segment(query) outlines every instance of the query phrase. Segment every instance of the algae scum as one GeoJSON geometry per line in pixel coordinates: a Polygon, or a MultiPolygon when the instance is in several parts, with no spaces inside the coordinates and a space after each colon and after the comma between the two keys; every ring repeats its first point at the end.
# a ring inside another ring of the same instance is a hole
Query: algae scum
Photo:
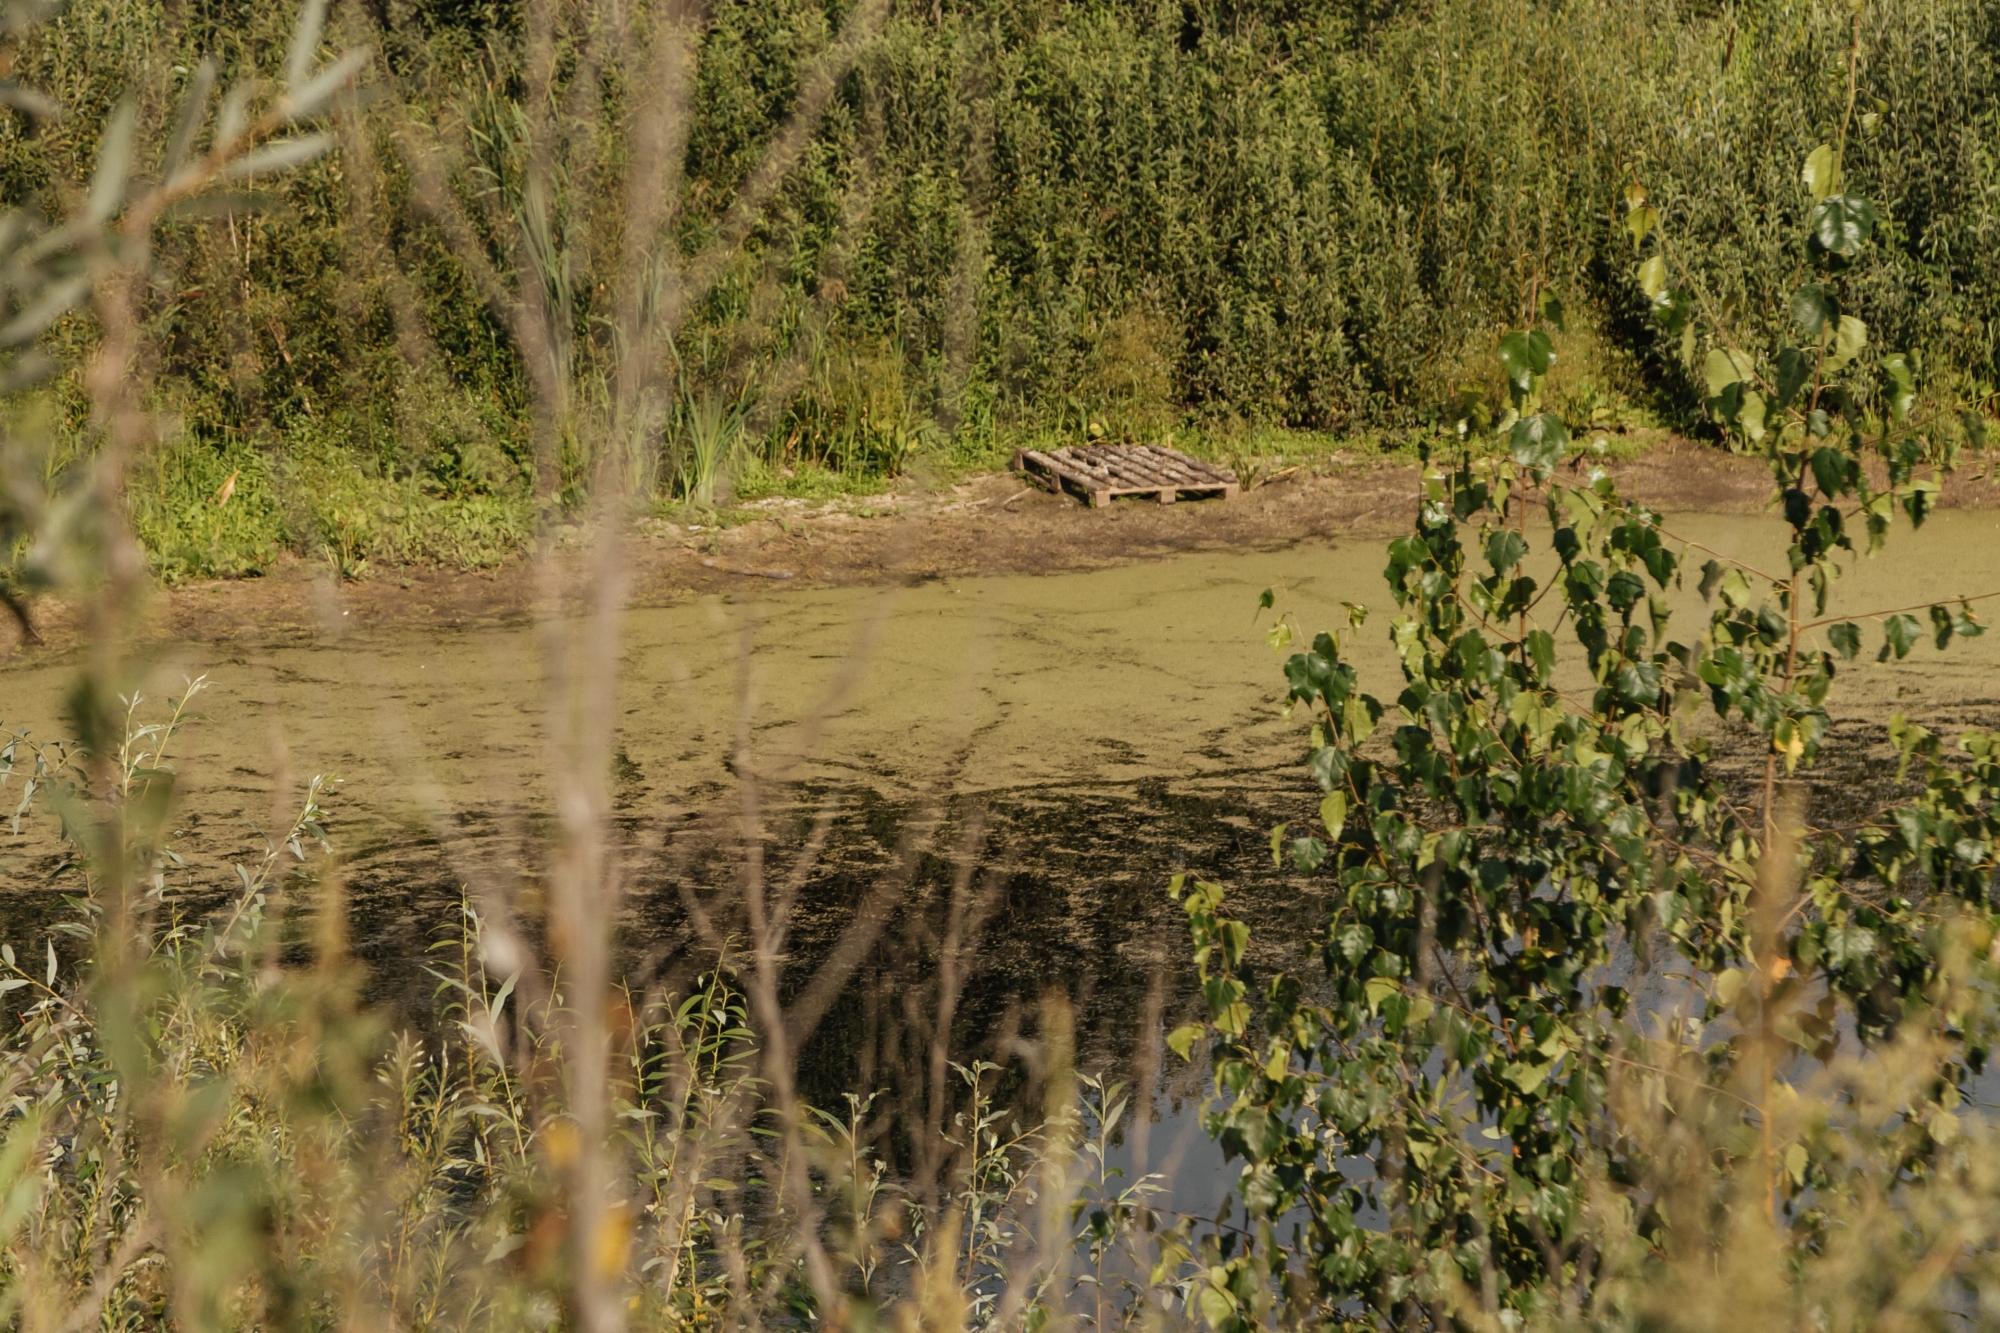
{"type": "MultiPolygon", "coordinates": [[[[1283,676],[1255,608],[1267,586],[1306,632],[1345,622],[1344,599],[1376,607],[1356,646],[1364,687],[1391,699],[1401,684],[1388,648],[1380,541],[1358,540],[1271,551],[1202,553],[1097,571],[860,589],[747,586],[740,597],[631,610],[625,622],[616,781],[618,828],[630,873],[618,942],[635,978],[667,977],[694,955],[689,903],[720,908],[740,896],[744,866],[743,773],[755,774],[767,882],[798,886],[788,963],[801,986],[861,910],[887,904],[879,931],[804,1055],[808,1090],[880,1085],[918,1072],[946,974],[957,976],[950,1045],[963,1056],[995,1053],[1052,987],[1073,1000],[1085,1060],[1116,1065],[1193,1003],[1181,916],[1163,889],[1181,870],[1225,883],[1267,952],[1306,943],[1323,910],[1316,881],[1272,867],[1266,836],[1277,819],[1310,819],[1317,795],[1302,773],[1301,728],[1282,718],[1283,676]]],[[[296,790],[314,772],[343,778],[329,805],[358,952],[375,998],[425,1022],[437,1003],[426,951],[457,926],[463,885],[510,884],[531,916],[551,794],[543,770],[548,715],[537,631],[525,626],[437,632],[361,628],[300,641],[156,646],[145,692],[162,700],[196,672],[214,682],[180,751],[182,843],[197,904],[227,894],[230,864],[262,850],[254,830],[290,817],[272,803],[273,774],[296,790]]],[[[1843,672],[1830,704],[1840,719],[1815,798],[1841,804],[1892,776],[1875,761],[1883,721],[1897,708],[1945,730],[2000,721],[2000,634],[1884,667],[1867,660],[1843,672]]],[[[1891,607],[2000,588],[2000,527],[1990,513],[1943,512],[1917,534],[1897,531],[1894,561],[1857,561],[1836,591],[1836,611],[1891,607]]],[[[48,817],[0,851],[0,937],[32,948],[62,906],[48,817]]],[[[73,662],[40,659],[0,670],[0,723],[55,735],[73,662]]],[[[1746,555],[1771,539],[1773,518],[1694,515],[1670,526],[1680,536],[1746,555]]],[[[1688,590],[1677,626],[1691,635],[1699,602],[1688,590]]]]}

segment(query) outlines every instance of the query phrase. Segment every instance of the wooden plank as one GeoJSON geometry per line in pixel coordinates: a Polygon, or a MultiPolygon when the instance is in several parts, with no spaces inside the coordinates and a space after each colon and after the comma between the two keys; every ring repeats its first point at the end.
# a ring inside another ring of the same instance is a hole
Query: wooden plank
{"type": "Polygon", "coordinates": [[[1235,484],[1234,478],[1219,468],[1162,446],[1146,445],[1146,449],[1157,458],[1164,467],[1188,480],[1189,484],[1226,486],[1235,484]]]}
{"type": "Polygon", "coordinates": [[[1143,455],[1133,454],[1119,460],[1121,467],[1144,483],[1172,486],[1177,479],[1143,455]]]}
{"type": "Polygon", "coordinates": [[[1162,461],[1154,463],[1154,470],[1170,484],[1183,487],[1204,485],[1207,480],[1169,462],[1162,461]]]}
{"type": "Polygon", "coordinates": [[[1189,458],[1184,454],[1174,454],[1181,464],[1199,476],[1205,476],[1225,486],[1234,486],[1237,476],[1227,468],[1220,468],[1211,462],[1203,462],[1197,458],[1189,458]]]}
{"type": "Polygon", "coordinates": [[[1073,446],[1066,446],[1057,452],[1056,456],[1072,467],[1090,477],[1101,484],[1112,484],[1115,480],[1111,472],[1095,459],[1073,446]]]}
{"type": "Polygon", "coordinates": [[[1046,485],[1052,494],[1060,496],[1065,494],[1065,473],[1049,456],[1031,450],[1029,460],[1037,477],[1046,485]]]}
{"type": "Polygon", "coordinates": [[[1133,493],[1129,487],[1121,486],[1119,477],[1105,462],[1100,462],[1099,458],[1072,448],[1069,452],[1069,460],[1073,466],[1084,472],[1091,480],[1094,507],[1101,507],[1116,495],[1133,493]],[[1103,500],[1094,498],[1101,495],[1103,500]]]}
{"type": "Polygon", "coordinates": [[[1052,492],[1058,495],[1064,494],[1063,483],[1071,480],[1087,491],[1093,490],[1087,478],[1076,474],[1073,469],[1064,466],[1062,461],[1057,457],[1034,450],[1025,450],[1024,457],[1047,473],[1052,492]]]}
{"type": "Polygon", "coordinates": [[[1070,450],[1058,450],[1052,461],[1060,465],[1066,478],[1078,485],[1085,492],[1086,502],[1091,508],[1102,508],[1109,504],[1112,495],[1104,484],[1104,478],[1096,475],[1097,470],[1081,466],[1070,450]]]}
{"type": "Polygon", "coordinates": [[[1170,475],[1193,484],[1220,483],[1222,479],[1216,469],[1172,450],[1150,445],[1145,447],[1158,461],[1159,466],[1170,475]]]}

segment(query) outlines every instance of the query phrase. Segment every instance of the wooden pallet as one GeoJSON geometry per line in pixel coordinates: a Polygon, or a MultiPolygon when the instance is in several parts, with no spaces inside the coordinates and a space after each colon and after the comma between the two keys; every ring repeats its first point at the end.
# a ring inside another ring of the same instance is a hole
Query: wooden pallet
{"type": "Polygon", "coordinates": [[[1054,451],[1018,450],[1011,467],[1039,481],[1059,496],[1068,488],[1079,493],[1091,507],[1102,507],[1118,496],[1152,496],[1161,504],[1172,504],[1183,495],[1219,495],[1224,501],[1236,497],[1240,486],[1232,473],[1165,447],[1150,445],[1107,445],[1065,446],[1054,451]]]}

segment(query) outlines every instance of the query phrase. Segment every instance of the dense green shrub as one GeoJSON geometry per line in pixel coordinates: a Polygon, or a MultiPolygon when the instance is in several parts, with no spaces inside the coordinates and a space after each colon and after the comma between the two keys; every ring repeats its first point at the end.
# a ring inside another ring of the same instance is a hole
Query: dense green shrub
{"type": "MultiPolygon", "coordinates": [[[[1851,11],[1844,5],[1771,0],[1714,10],[1616,0],[1490,8],[1461,0],[1395,9],[1351,4],[897,3],[816,128],[813,141],[673,350],[688,390],[742,406],[747,441],[771,460],[883,473],[953,436],[1116,416],[1130,431],[1240,421],[1339,431],[1430,430],[1458,419],[1499,332],[1550,291],[1569,314],[1552,389],[1615,420],[1699,421],[1699,349],[1660,336],[1631,290],[1621,191],[1638,172],[1677,234],[1702,238],[1688,278],[1749,342],[1775,349],[1799,263],[1783,240],[1796,206],[1796,163],[1844,109],[1851,11]],[[859,407],[856,383],[895,380],[895,411],[859,407]]],[[[191,220],[168,227],[148,312],[162,398],[213,448],[234,439],[283,457],[299,434],[341,439],[364,474],[442,494],[527,492],[527,392],[517,350],[446,231],[417,203],[404,118],[435,128],[459,156],[449,171],[496,269],[512,270],[523,158],[520,16],[514,6],[382,3],[336,13],[342,41],[374,40],[383,96],[342,135],[339,153],[283,182],[284,212],[191,220]]],[[[1860,12],[1862,114],[1851,165],[1881,184],[1882,241],[1852,274],[1852,306],[1885,341],[1911,350],[1933,385],[1979,400],[1997,380],[1992,328],[1996,13],[1978,0],[1885,0],[1860,12]]],[[[22,66],[81,113],[46,131],[0,127],[0,196],[60,201],[91,155],[93,127],[121,90],[142,89],[156,123],[199,49],[219,50],[227,69],[276,64],[288,16],[281,7],[203,3],[181,8],[83,1],[30,40],[22,66]]],[[[703,38],[678,230],[688,253],[717,236],[719,216],[795,102],[802,70],[834,41],[847,9],[791,0],[716,5],[703,38]]],[[[586,110],[600,126],[564,167],[559,232],[577,392],[588,395],[606,372],[628,79],[613,50],[586,110]]],[[[659,484],[681,494],[690,446],[666,426],[659,484]]],[[[591,445],[577,439],[562,477],[574,488],[591,445]]]]}

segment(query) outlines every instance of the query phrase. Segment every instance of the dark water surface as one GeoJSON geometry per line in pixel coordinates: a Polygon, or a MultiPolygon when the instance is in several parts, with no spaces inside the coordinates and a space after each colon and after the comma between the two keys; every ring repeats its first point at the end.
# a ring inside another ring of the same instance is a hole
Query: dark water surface
{"type": "MultiPolygon", "coordinates": [[[[1278,818],[1310,819],[1317,800],[1301,770],[1302,729],[1280,717],[1283,678],[1255,604],[1268,585],[1307,633],[1345,623],[1344,599],[1376,607],[1354,650],[1365,688],[1391,699],[1402,684],[1389,649],[1380,540],[1313,543],[1280,551],[1211,552],[1083,573],[945,581],[882,589],[746,588],[741,596],[631,610],[623,644],[616,798],[630,884],[617,940],[634,969],[653,976],[686,950],[688,899],[724,905],[741,890],[740,781],[729,760],[740,724],[751,734],[772,882],[796,875],[800,905],[789,957],[801,982],[839,938],[860,904],[889,884],[898,907],[805,1051],[805,1085],[819,1094],[921,1077],[923,1051],[950,990],[953,1051],[1004,1056],[1009,1033],[1032,1028],[1039,998],[1056,989],[1073,1001],[1083,1065],[1123,1069],[1193,1007],[1182,919],[1164,886],[1179,871],[1227,884],[1268,959],[1293,957],[1321,920],[1314,882],[1271,867],[1267,831],[1278,818]],[[824,847],[803,860],[824,818],[824,847]]],[[[213,898],[259,846],[252,829],[290,818],[273,803],[274,775],[295,791],[314,772],[344,779],[329,805],[351,900],[353,946],[370,969],[372,997],[422,1022],[434,1003],[424,952],[454,927],[465,884],[509,880],[532,902],[551,794],[545,775],[542,659],[531,627],[342,632],[336,615],[321,636],[289,642],[157,645],[149,653],[145,693],[162,700],[192,674],[213,682],[180,752],[182,842],[192,896],[213,898]]],[[[1874,739],[1895,707],[1943,725],[2000,721],[2000,633],[1888,668],[1865,664],[1842,673],[1831,702],[1836,716],[1859,717],[1820,786],[1830,802],[1880,779],[1874,739]]],[[[2000,588],[2000,527],[1991,515],[1950,511],[1892,541],[1896,562],[1860,562],[1836,590],[1836,609],[1887,607],[2000,588]]],[[[48,820],[0,842],[0,938],[32,947],[58,904],[48,820]]],[[[0,667],[0,726],[56,735],[73,662],[29,657],[0,667]]],[[[1777,549],[1770,517],[1695,515],[1671,526],[1680,535],[1749,556],[1777,549]]],[[[1199,1079],[1187,1070],[1162,1076],[1168,1093],[1198,1098],[1199,1079]]],[[[1187,1125],[1174,1116],[1154,1136],[1156,1158],[1187,1125]]]]}

